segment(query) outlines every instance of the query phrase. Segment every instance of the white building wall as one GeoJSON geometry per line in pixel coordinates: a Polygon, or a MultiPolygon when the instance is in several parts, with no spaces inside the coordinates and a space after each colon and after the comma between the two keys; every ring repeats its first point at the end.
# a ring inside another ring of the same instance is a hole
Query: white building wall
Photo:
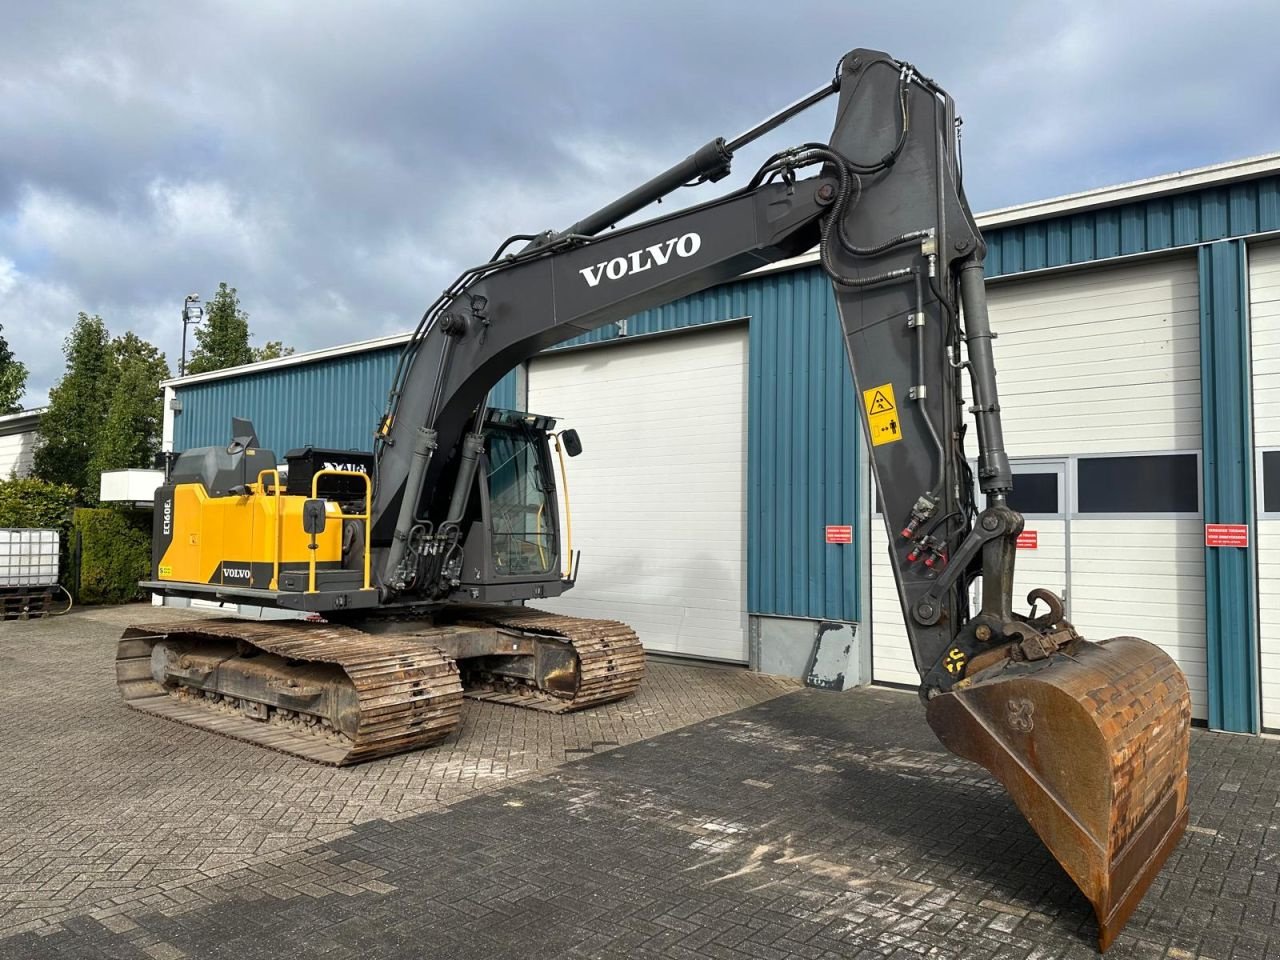
{"type": "Polygon", "coordinates": [[[36,437],[34,432],[0,435],[0,479],[7,479],[13,476],[26,476],[31,471],[36,437]]]}
{"type": "Polygon", "coordinates": [[[1249,269],[1254,435],[1256,448],[1257,480],[1257,559],[1262,723],[1265,728],[1280,731],[1280,515],[1266,513],[1263,495],[1263,452],[1280,450],[1280,242],[1250,246],[1248,253],[1249,269]]]}

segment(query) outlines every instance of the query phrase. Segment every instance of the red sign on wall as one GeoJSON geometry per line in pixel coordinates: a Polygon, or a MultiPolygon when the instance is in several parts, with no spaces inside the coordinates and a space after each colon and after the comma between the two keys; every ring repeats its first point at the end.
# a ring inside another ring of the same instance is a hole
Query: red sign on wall
{"type": "Polygon", "coordinates": [[[851,525],[827,525],[825,528],[825,542],[829,544],[852,544],[853,540],[853,529],[851,525]]]}
{"type": "Polygon", "coordinates": [[[1034,530],[1024,530],[1017,536],[1016,547],[1019,549],[1038,549],[1038,531],[1034,530]]]}
{"type": "Polygon", "coordinates": [[[1205,524],[1205,545],[1209,547],[1232,547],[1243,548],[1248,547],[1248,526],[1244,524],[1205,524]]]}

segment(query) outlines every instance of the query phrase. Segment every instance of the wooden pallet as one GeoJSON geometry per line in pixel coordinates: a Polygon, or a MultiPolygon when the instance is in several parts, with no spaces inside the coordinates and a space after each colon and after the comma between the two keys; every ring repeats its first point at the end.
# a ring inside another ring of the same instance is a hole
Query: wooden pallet
{"type": "Polygon", "coordinates": [[[46,616],[54,612],[54,587],[2,587],[0,591],[0,621],[36,619],[46,616]]]}

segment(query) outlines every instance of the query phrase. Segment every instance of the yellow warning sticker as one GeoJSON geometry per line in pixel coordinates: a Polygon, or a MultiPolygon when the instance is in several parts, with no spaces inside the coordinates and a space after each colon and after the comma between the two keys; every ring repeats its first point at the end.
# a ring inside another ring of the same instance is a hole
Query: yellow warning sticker
{"type": "Polygon", "coordinates": [[[899,413],[895,399],[892,384],[887,383],[880,386],[863,391],[864,401],[868,419],[871,445],[877,446],[902,439],[902,430],[899,413]]]}
{"type": "Polygon", "coordinates": [[[166,565],[161,565],[158,569],[158,573],[160,577],[167,577],[172,576],[173,571],[172,566],[166,565]]]}

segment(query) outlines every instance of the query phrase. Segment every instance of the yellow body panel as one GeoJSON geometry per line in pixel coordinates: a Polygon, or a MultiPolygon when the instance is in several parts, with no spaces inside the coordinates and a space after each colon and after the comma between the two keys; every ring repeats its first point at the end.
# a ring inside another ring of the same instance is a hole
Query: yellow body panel
{"type": "MultiPolygon", "coordinates": [[[[302,514],[306,497],[262,492],[260,484],[250,484],[248,496],[210,497],[199,482],[174,487],[171,538],[158,563],[157,580],[279,590],[283,585],[273,582],[276,560],[290,575],[304,574],[312,555],[310,536],[303,531],[302,514]]],[[[339,505],[327,502],[329,520],[324,531],[316,536],[316,563],[330,569],[341,563],[342,525],[339,505]]]]}

